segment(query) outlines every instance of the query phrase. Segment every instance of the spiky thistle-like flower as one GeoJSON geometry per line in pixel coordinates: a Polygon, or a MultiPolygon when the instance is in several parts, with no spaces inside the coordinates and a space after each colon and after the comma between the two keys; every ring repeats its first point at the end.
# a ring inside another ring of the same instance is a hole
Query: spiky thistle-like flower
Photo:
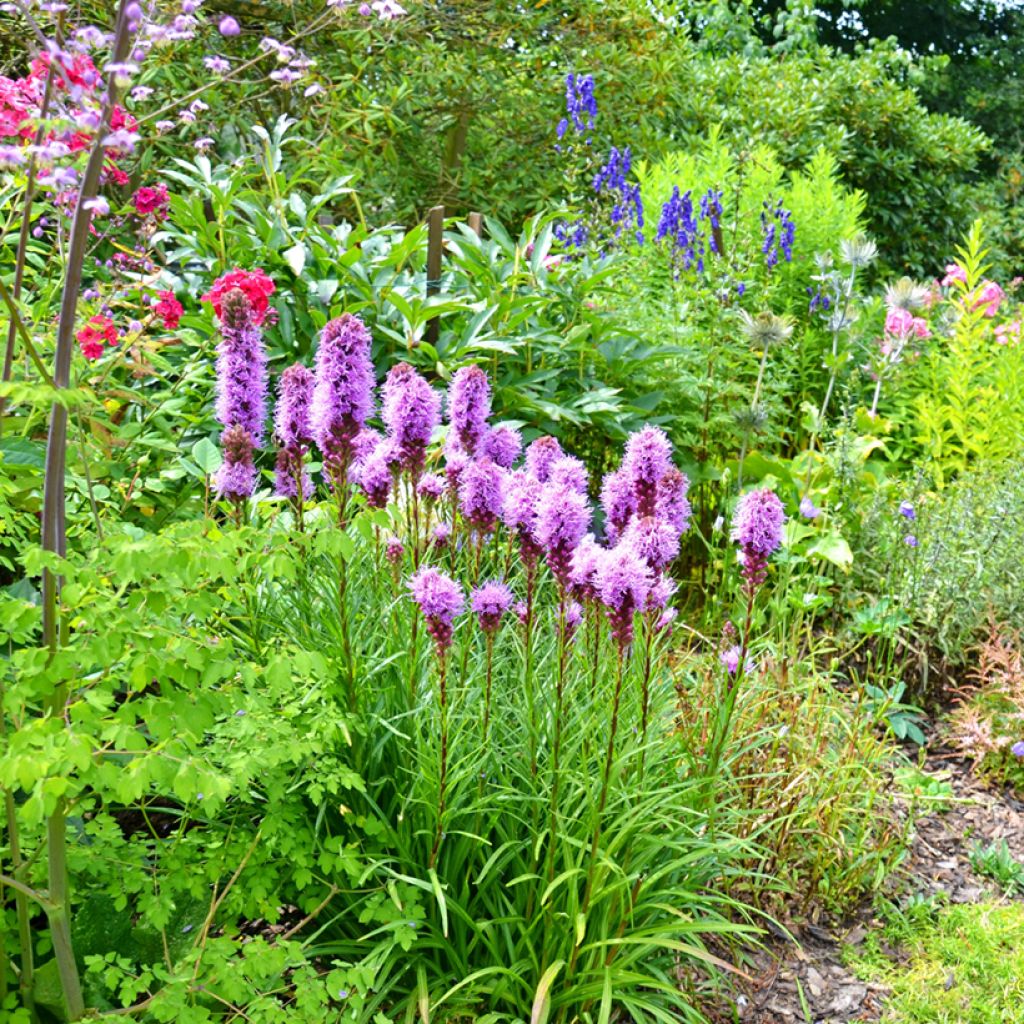
{"type": "Polygon", "coordinates": [[[602,485],[600,499],[605,519],[605,533],[609,542],[614,544],[618,540],[637,508],[636,498],[632,482],[627,472],[622,468],[605,475],[602,485]]]}
{"type": "Polygon", "coordinates": [[[546,483],[552,463],[565,454],[556,438],[549,436],[542,436],[531,443],[526,450],[525,461],[525,470],[541,483],[546,483]]]}
{"type": "Polygon", "coordinates": [[[467,522],[479,532],[484,533],[493,530],[502,512],[503,470],[488,458],[471,459],[461,473],[459,484],[459,500],[460,510],[467,522]]]}
{"type": "Polygon", "coordinates": [[[242,289],[232,289],[223,296],[220,326],[222,340],[217,349],[217,398],[215,411],[218,420],[225,429],[238,424],[249,433],[255,448],[262,445],[267,393],[267,361],[260,329],[254,318],[252,306],[242,289]]]}
{"type": "Polygon", "coordinates": [[[510,609],[514,599],[511,589],[504,583],[497,581],[488,581],[472,590],[470,598],[471,609],[477,617],[481,629],[486,633],[496,633],[500,625],[502,616],[510,609]]]}
{"type": "Polygon", "coordinates": [[[582,494],[586,494],[589,486],[589,475],[584,464],[580,459],[565,454],[550,463],[547,482],[569,488],[582,494]]]}
{"type": "Polygon", "coordinates": [[[522,439],[518,430],[506,424],[501,424],[485,432],[479,444],[479,454],[491,459],[499,466],[505,469],[510,469],[518,458],[522,450],[522,439]]]}
{"type": "Polygon", "coordinates": [[[506,476],[502,507],[502,518],[506,528],[513,532],[519,541],[521,557],[528,566],[534,565],[541,554],[542,549],[536,537],[537,511],[543,487],[530,473],[523,468],[506,476]]]}
{"type": "Polygon", "coordinates": [[[350,314],[344,314],[324,325],[315,362],[315,382],[311,411],[311,422],[313,435],[324,456],[325,468],[332,477],[340,477],[353,458],[353,442],[374,410],[375,375],[371,357],[371,340],[369,332],[359,318],[350,314]]]}

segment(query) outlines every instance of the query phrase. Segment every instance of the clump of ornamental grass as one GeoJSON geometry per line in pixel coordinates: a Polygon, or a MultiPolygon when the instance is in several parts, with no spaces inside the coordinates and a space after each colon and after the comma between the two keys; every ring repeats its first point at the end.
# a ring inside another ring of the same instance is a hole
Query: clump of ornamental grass
{"type": "MultiPolygon", "coordinates": [[[[723,894],[723,884],[746,847],[722,825],[710,834],[704,775],[684,770],[671,729],[674,697],[666,662],[673,620],[671,568],[690,519],[686,477],[675,466],[667,436],[651,426],[629,437],[622,461],[602,487],[614,511],[602,537],[596,528],[585,467],[551,438],[536,439],[524,452],[517,431],[490,421],[490,384],[476,366],[457,371],[450,386],[445,444],[434,445],[440,403],[427,382],[410,368],[394,367],[383,386],[383,434],[368,425],[375,397],[339,387],[340,377],[368,384],[365,363],[350,344],[342,355],[318,356],[312,420],[336,514],[310,508],[302,569],[288,588],[266,590],[252,622],[254,645],[281,635],[332,660],[352,719],[352,745],[341,752],[359,785],[313,809],[330,851],[357,841],[374,867],[353,877],[333,855],[323,857],[323,895],[337,889],[317,934],[316,953],[349,964],[366,964],[375,1006],[393,1015],[548,1017],[553,1021],[626,1014],[633,1020],[698,1019],[696,987],[730,966],[709,950],[750,927],[742,906],[723,894]],[[367,828],[378,844],[365,850],[367,828]]],[[[324,334],[321,345],[363,337],[345,318],[324,334]]]]}

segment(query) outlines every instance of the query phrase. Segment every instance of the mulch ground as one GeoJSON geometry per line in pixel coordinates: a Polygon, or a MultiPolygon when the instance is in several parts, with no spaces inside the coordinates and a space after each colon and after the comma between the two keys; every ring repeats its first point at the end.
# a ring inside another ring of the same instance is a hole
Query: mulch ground
{"type": "MultiPolygon", "coordinates": [[[[861,981],[843,965],[842,947],[859,944],[880,923],[872,919],[870,906],[844,920],[822,919],[789,928],[797,942],[778,940],[752,955],[747,971],[755,980],[736,995],[722,1020],[737,1019],[745,1024],[839,1024],[878,1021],[885,1009],[886,987],[861,981]]],[[[930,773],[946,772],[957,799],[947,811],[926,814],[917,821],[908,858],[897,883],[902,896],[943,894],[951,903],[972,903],[1004,897],[994,884],[973,871],[969,857],[974,845],[1005,840],[1016,857],[1024,859],[1024,802],[1010,792],[994,791],[972,775],[970,765],[937,741],[933,743],[924,769],[930,773]]],[[[891,950],[894,961],[898,961],[899,951],[891,950]]]]}

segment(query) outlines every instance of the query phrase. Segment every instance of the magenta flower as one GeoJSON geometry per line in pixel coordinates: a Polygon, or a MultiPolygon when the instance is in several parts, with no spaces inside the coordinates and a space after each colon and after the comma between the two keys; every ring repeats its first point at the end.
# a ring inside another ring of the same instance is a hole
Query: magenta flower
{"type": "Polygon", "coordinates": [[[381,433],[373,428],[363,428],[356,436],[352,445],[352,456],[353,464],[357,465],[369,457],[383,440],[381,433]]]}
{"type": "Polygon", "coordinates": [[[449,524],[445,523],[438,523],[433,528],[431,536],[431,543],[434,548],[441,549],[447,548],[451,538],[451,528],[449,524]]]}
{"type": "Polygon", "coordinates": [[[622,653],[632,642],[634,615],[645,607],[653,581],[650,568],[629,544],[620,544],[604,554],[600,561],[595,578],[597,593],[611,625],[611,631],[622,653]]]}
{"type": "Polygon", "coordinates": [[[768,558],[781,546],[783,528],[786,518],[782,503],[770,489],[761,489],[749,492],[741,497],[734,515],[732,527],[732,539],[740,545],[743,564],[743,574],[752,592],[765,578],[768,558]]]}
{"type": "Polygon", "coordinates": [[[971,309],[981,309],[986,318],[994,317],[1005,297],[1005,291],[996,283],[989,280],[984,280],[972,298],[971,309]]]}
{"type": "Polygon", "coordinates": [[[341,477],[353,457],[353,442],[373,412],[375,379],[371,355],[371,337],[362,321],[350,314],[344,314],[324,325],[316,358],[316,378],[312,401],[311,418],[313,435],[324,456],[325,468],[332,477],[341,477]]]}
{"type": "Polygon", "coordinates": [[[966,285],[967,277],[965,269],[957,264],[948,264],[945,268],[945,275],[941,281],[941,287],[947,287],[955,283],[958,283],[966,285]]]}
{"type": "Polygon", "coordinates": [[[672,451],[671,445],[663,430],[657,427],[646,426],[638,432],[631,435],[627,441],[622,468],[632,485],[636,499],[638,515],[651,516],[655,514],[658,485],[662,478],[672,467],[671,457],[672,451]]]}
{"type": "Polygon", "coordinates": [[[410,579],[408,586],[413,598],[427,622],[427,629],[434,640],[439,656],[443,658],[451,644],[453,635],[453,621],[464,609],[464,597],[461,587],[448,576],[431,567],[423,567],[410,579]]]}
{"type": "Polygon", "coordinates": [[[574,490],[582,494],[586,494],[589,486],[589,477],[585,466],[580,459],[568,455],[564,455],[550,462],[548,470],[548,483],[574,490]]]}
{"type": "Polygon", "coordinates": [[[312,439],[310,423],[310,410],[314,381],[313,373],[300,363],[286,368],[280,379],[278,400],[275,411],[275,433],[280,446],[275,466],[275,488],[278,495],[289,498],[297,498],[300,480],[303,499],[312,494],[312,483],[304,467],[304,459],[312,439]]]}
{"type": "Polygon", "coordinates": [[[468,523],[483,534],[493,530],[502,512],[503,494],[503,470],[488,458],[478,458],[470,461],[462,471],[459,486],[459,503],[462,514],[468,523]]]}
{"type": "Polygon", "coordinates": [[[657,503],[657,516],[671,525],[680,536],[688,529],[692,511],[687,497],[689,486],[689,481],[686,475],[673,466],[663,476],[658,484],[657,503]]]}
{"type": "Polygon", "coordinates": [[[368,507],[383,508],[387,505],[394,477],[389,458],[388,442],[384,439],[371,455],[353,468],[352,475],[364,493],[368,507]]]}
{"type": "Polygon", "coordinates": [[[668,567],[675,559],[679,552],[679,534],[667,520],[654,516],[640,516],[632,518],[618,543],[631,545],[652,570],[657,573],[668,567]]]}
{"type": "Polygon", "coordinates": [[[404,470],[418,472],[424,464],[427,446],[434,430],[441,422],[441,397],[408,363],[396,364],[389,372],[382,389],[382,418],[390,435],[398,444],[401,455],[401,465],[404,470]]]}
{"type": "Polygon", "coordinates": [[[525,626],[529,613],[529,609],[525,601],[517,601],[513,608],[513,612],[521,624],[525,626]]]}
{"type": "Polygon", "coordinates": [[[602,483],[600,499],[605,518],[605,534],[611,543],[616,543],[636,510],[637,506],[635,493],[631,480],[625,469],[621,468],[606,475],[602,483]]]}
{"type": "Polygon", "coordinates": [[[253,446],[251,434],[240,424],[236,423],[228,427],[222,432],[221,441],[224,459],[214,478],[214,487],[219,496],[237,503],[251,496],[255,489],[257,474],[253,459],[253,446]]]}
{"type": "Polygon", "coordinates": [[[511,468],[522,451],[522,440],[518,431],[514,428],[505,424],[486,430],[479,445],[479,453],[493,460],[496,464],[505,469],[511,468]]]}
{"type": "Polygon", "coordinates": [[[536,536],[537,510],[543,486],[523,468],[506,476],[502,507],[502,518],[506,528],[515,533],[519,541],[521,556],[527,565],[534,565],[542,551],[536,536]]]}
{"type": "Polygon", "coordinates": [[[665,607],[677,589],[675,582],[665,575],[659,575],[655,579],[648,595],[646,610],[657,610],[665,607]]]}
{"type": "Polygon", "coordinates": [[[548,436],[544,436],[537,439],[528,446],[525,458],[525,470],[541,483],[547,483],[551,464],[565,454],[556,438],[548,436]]]}
{"type": "Polygon", "coordinates": [[[583,618],[583,608],[577,601],[569,601],[566,606],[564,619],[566,636],[567,640],[571,639],[582,622],[583,618]]]}
{"type": "Polygon", "coordinates": [[[221,35],[227,37],[231,37],[238,36],[241,31],[239,24],[235,18],[227,14],[218,21],[218,30],[221,35]]]}
{"type": "Polygon", "coordinates": [[[571,556],[569,569],[570,581],[575,592],[585,600],[592,600],[596,598],[595,579],[598,567],[605,551],[595,540],[593,534],[587,533],[576,547],[571,556]]]}
{"type": "Polygon", "coordinates": [[[499,629],[501,618],[513,604],[513,593],[506,584],[491,580],[472,590],[470,601],[471,610],[477,615],[481,629],[486,633],[494,633],[499,629]]]}
{"type": "Polygon", "coordinates": [[[591,512],[585,497],[573,490],[550,483],[544,486],[537,506],[536,539],[544,550],[552,573],[563,588],[570,587],[570,563],[573,552],[588,530],[591,522],[591,512]]]}
{"type": "Polygon", "coordinates": [[[404,545],[399,538],[392,536],[386,540],[385,555],[388,561],[393,565],[397,565],[402,561],[405,550],[404,545]]]}
{"type": "Polygon", "coordinates": [[[459,491],[462,474],[469,463],[469,458],[461,451],[451,448],[446,448],[445,478],[450,492],[455,497],[459,491]]]}
{"type": "Polygon", "coordinates": [[[448,394],[448,414],[451,428],[462,450],[471,455],[476,453],[477,446],[484,435],[491,412],[491,398],[490,387],[486,374],[477,365],[460,368],[453,376],[448,394]]]}

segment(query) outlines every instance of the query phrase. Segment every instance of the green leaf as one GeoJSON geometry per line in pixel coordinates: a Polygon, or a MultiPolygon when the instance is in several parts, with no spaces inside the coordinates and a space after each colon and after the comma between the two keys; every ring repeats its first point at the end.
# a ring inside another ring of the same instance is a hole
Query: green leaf
{"type": "Polygon", "coordinates": [[[221,450],[208,438],[203,438],[192,447],[192,456],[199,468],[207,475],[211,475],[219,469],[223,460],[221,450]]]}
{"type": "Polygon", "coordinates": [[[301,243],[297,243],[286,250],[283,255],[287,263],[293,272],[297,277],[301,275],[306,263],[306,252],[305,248],[301,243]]]}
{"type": "Polygon", "coordinates": [[[809,556],[818,555],[845,571],[849,570],[853,563],[853,554],[847,541],[840,535],[836,533],[822,535],[807,551],[809,556]]]}

